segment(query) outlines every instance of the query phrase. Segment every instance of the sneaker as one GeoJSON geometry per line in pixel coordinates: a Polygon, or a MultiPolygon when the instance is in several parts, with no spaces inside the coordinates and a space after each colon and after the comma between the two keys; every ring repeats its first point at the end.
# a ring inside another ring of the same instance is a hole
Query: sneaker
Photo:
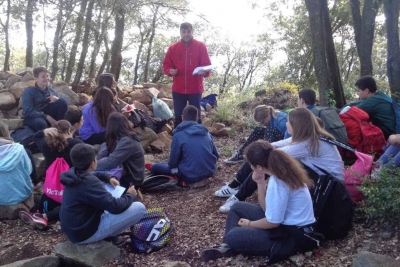
{"type": "Polygon", "coordinates": [[[239,190],[238,188],[232,188],[227,184],[225,185],[219,189],[220,190],[215,191],[214,195],[218,197],[229,197],[236,194],[239,190]]]}
{"type": "Polygon", "coordinates": [[[105,241],[112,242],[112,244],[119,247],[124,245],[126,243],[126,239],[124,237],[120,236],[110,236],[112,237],[108,237],[104,239],[105,241]]]}
{"type": "Polygon", "coordinates": [[[234,155],[230,158],[226,160],[223,161],[224,163],[229,164],[234,164],[239,163],[244,161],[244,159],[243,155],[238,153],[238,151],[236,151],[234,155]]]}
{"type": "Polygon", "coordinates": [[[238,254],[229,247],[225,246],[215,246],[215,247],[207,249],[202,252],[201,259],[203,262],[207,262],[211,260],[215,260],[219,258],[226,257],[231,257],[236,255],[238,254]]]}
{"type": "Polygon", "coordinates": [[[224,204],[225,205],[222,205],[219,209],[220,212],[223,213],[227,213],[229,212],[231,207],[237,202],[239,202],[239,200],[235,197],[237,196],[233,195],[232,196],[228,198],[224,204]]]}
{"type": "Polygon", "coordinates": [[[47,220],[43,218],[42,214],[41,214],[38,212],[34,213],[34,214],[24,211],[20,211],[19,213],[19,217],[21,220],[23,222],[28,225],[30,225],[37,229],[42,230],[46,229],[48,224],[47,220]]]}
{"type": "Polygon", "coordinates": [[[373,167],[371,173],[371,178],[375,180],[376,180],[380,179],[380,175],[381,167],[379,166],[377,167],[373,167]]]}

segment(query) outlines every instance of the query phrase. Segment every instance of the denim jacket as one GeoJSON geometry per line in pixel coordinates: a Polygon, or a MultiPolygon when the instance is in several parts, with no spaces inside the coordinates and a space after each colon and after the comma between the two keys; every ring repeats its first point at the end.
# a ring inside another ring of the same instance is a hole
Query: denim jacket
{"type": "Polygon", "coordinates": [[[285,139],[291,136],[287,133],[286,121],[287,123],[288,119],[288,114],[284,112],[280,112],[280,111],[276,113],[276,117],[275,119],[272,115],[271,118],[269,126],[277,128],[279,131],[285,135],[285,139]]]}
{"type": "Polygon", "coordinates": [[[58,92],[51,88],[47,86],[43,92],[35,83],[35,87],[31,86],[25,89],[21,97],[22,101],[23,117],[25,119],[42,118],[46,119],[46,114],[42,111],[50,104],[47,98],[53,95],[58,97],[58,92]]]}

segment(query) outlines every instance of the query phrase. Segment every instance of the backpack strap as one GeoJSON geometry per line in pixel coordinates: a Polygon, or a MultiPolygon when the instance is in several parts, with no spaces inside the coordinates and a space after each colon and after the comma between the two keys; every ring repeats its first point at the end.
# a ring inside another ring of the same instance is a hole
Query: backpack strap
{"type": "Polygon", "coordinates": [[[337,140],[328,139],[328,138],[322,135],[320,135],[319,138],[320,140],[334,145],[350,151],[354,153],[355,153],[356,149],[347,144],[339,141],[337,140]]]}

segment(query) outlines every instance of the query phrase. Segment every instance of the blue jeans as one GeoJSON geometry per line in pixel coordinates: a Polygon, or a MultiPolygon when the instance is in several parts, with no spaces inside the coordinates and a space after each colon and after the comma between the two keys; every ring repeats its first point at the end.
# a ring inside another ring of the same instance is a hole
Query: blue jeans
{"type": "Polygon", "coordinates": [[[198,110],[198,123],[200,124],[202,123],[201,116],[201,111],[200,104],[202,96],[202,93],[194,94],[181,94],[176,92],[172,92],[174,108],[175,124],[175,128],[182,122],[182,118],[183,110],[186,106],[188,101],[189,105],[191,105],[195,106],[198,110]]]}
{"type": "Polygon", "coordinates": [[[178,171],[177,173],[172,173],[170,166],[166,163],[155,163],[154,165],[153,163],[151,170],[152,174],[157,175],[177,176],[180,180],[182,180],[187,184],[192,184],[200,181],[208,177],[206,177],[188,178],[178,171]]]}
{"type": "MultiPolygon", "coordinates": [[[[60,98],[54,102],[49,104],[44,110],[43,108],[43,113],[50,116],[57,121],[65,118],[64,117],[64,116],[68,109],[68,105],[65,99],[60,98]]],[[[36,132],[44,129],[48,127],[48,123],[46,119],[38,117],[39,118],[24,119],[24,125],[32,129],[36,132]]]]}
{"type": "Polygon", "coordinates": [[[384,165],[389,168],[395,168],[400,166],[400,145],[390,145],[385,151],[383,155],[381,156],[377,162],[380,165],[384,165]]]}
{"type": "Polygon", "coordinates": [[[140,202],[133,202],[129,208],[123,212],[119,214],[112,214],[108,212],[104,212],[101,218],[100,223],[96,232],[89,238],[79,243],[79,244],[83,244],[92,243],[102,240],[108,237],[115,236],[130,227],[137,223],[143,216],[146,210],[145,206],[140,202]]]}

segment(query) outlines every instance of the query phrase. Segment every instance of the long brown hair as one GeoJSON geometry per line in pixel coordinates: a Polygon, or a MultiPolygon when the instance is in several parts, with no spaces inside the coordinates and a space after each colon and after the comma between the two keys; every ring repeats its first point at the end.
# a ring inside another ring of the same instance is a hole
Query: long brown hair
{"type": "Polygon", "coordinates": [[[66,120],[61,120],[54,122],[52,125],[52,127],[57,129],[59,133],[55,136],[51,136],[51,135],[45,137],[45,141],[51,151],[61,153],[65,151],[65,150],[69,145],[68,141],[63,135],[63,134],[67,134],[71,129],[72,127],[70,123],[66,120]]]}
{"type": "Polygon", "coordinates": [[[128,119],[122,114],[117,112],[115,112],[110,114],[107,125],[106,133],[105,137],[107,149],[110,153],[115,149],[118,139],[119,141],[122,137],[129,136],[134,137],[134,138],[138,139],[136,132],[133,129],[129,123],[128,119]]]}
{"type": "Polygon", "coordinates": [[[313,156],[318,156],[319,144],[319,136],[322,135],[330,139],[334,140],[335,138],[321,127],[312,112],[305,108],[296,108],[289,113],[288,120],[292,129],[292,143],[296,142],[309,141],[310,151],[313,156]]]}
{"type": "Polygon", "coordinates": [[[255,121],[260,123],[264,122],[266,118],[272,116],[270,117],[276,118],[276,113],[275,109],[271,106],[263,105],[258,105],[260,106],[256,106],[254,112],[254,119],[255,121]]]}
{"type": "Polygon", "coordinates": [[[265,168],[273,175],[284,182],[288,185],[290,189],[295,190],[301,188],[305,185],[310,188],[313,186],[313,182],[308,177],[307,173],[299,162],[283,151],[275,148],[268,142],[264,140],[259,140],[252,143],[245,149],[244,153],[245,157],[249,164],[253,166],[257,166],[258,165],[265,168]]]}
{"type": "Polygon", "coordinates": [[[106,127],[108,118],[111,113],[116,111],[113,105],[114,97],[112,92],[109,88],[105,87],[100,87],[97,91],[91,108],[95,108],[98,123],[103,127],[106,127]]]}

